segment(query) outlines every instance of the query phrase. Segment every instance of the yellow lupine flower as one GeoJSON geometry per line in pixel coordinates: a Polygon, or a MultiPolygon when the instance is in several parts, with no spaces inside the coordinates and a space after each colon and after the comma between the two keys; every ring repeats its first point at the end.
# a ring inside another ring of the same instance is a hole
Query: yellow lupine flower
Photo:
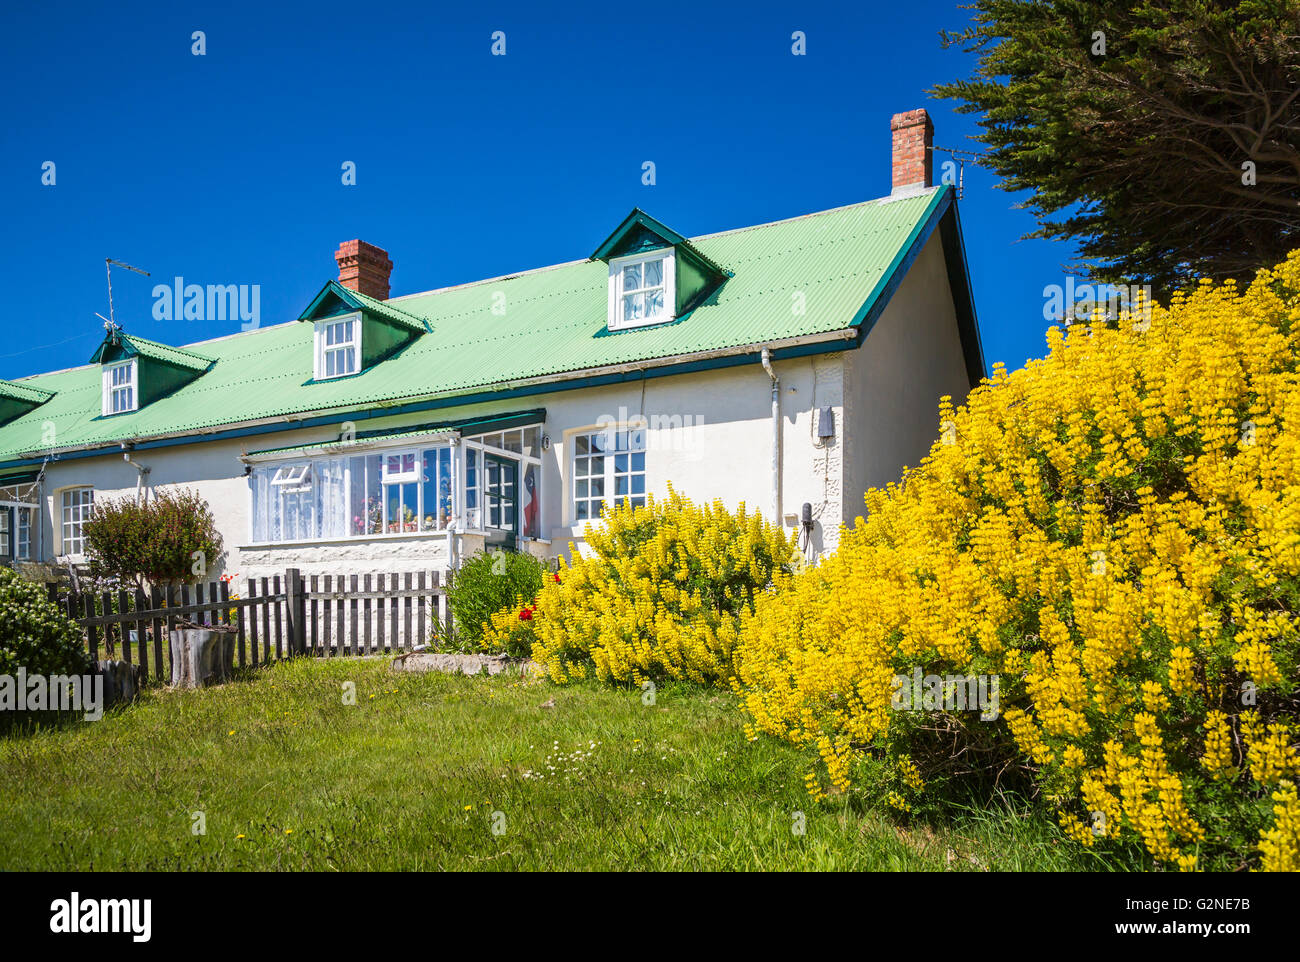
{"type": "MultiPolygon", "coordinates": [[[[894,739],[927,737],[900,721],[889,700],[895,674],[996,674],[1004,707],[995,724],[1020,753],[1017,761],[1050,785],[1064,834],[1082,843],[1136,836],[1160,862],[1187,871],[1217,857],[1201,823],[1225,826],[1224,805],[1248,814],[1260,793],[1296,779],[1295,712],[1276,693],[1294,688],[1300,655],[1300,612],[1294,611],[1300,557],[1300,251],[1248,286],[1204,283],[1143,315],[1050,329],[1047,356],[1011,373],[1001,365],[959,405],[941,398],[930,454],[899,482],[866,492],[864,515],[842,533],[839,551],[756,597],[754,614],[742,618],[733,683],[752,729],[805,746],[837,786],[868,753],[903,754],[910,746],[894,739]],[[1237,768],[1237,730],[1245,765],[1237,768]]],[[[1285,794],[1258,845],[1263,868],[1285,865],[1294,845],[1295,802],[1285,794]]],[[[950,733],[980,723],[962,717],[926,728],[950,733]]]]}

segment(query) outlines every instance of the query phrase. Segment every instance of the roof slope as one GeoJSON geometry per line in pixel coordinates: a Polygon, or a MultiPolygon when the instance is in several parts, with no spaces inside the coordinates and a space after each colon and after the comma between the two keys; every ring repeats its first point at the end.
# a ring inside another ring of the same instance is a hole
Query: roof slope
{"type": "Polygon", "coordinates": [[[937,188],[913,196],[873,201],[792,219],[691,239],[697,250],[735,275],[696,309],[673,323],[612,333],[606,330],[608,265],[599,261],[580,261],[397,299],[387,304],[409,318],[428,318],[433,329],[393,356],[356,376],[313,383],[312,326],[291,322],[168,351],[213,363],[207,373],[137,412],[101,418],[101,384],[98,366],[87,366],[22,380],[22,386],[56,393],[42,408],[0,427],[0,462],[31,456],[42,448],[42,422],[54,422],[57,450],[114,445],[119,441],[200,430],[293,414],[471,392],[525,379],[745,346],[848,329],[863,320],[873,300],[887,298],[922,228],[951,203],[951,188],[937,188]],[[804,293],[805,313],[791,310],[795,292],[804,293]],[[505,314],[493,314],[494,295],[505,296],[505,314]]]}

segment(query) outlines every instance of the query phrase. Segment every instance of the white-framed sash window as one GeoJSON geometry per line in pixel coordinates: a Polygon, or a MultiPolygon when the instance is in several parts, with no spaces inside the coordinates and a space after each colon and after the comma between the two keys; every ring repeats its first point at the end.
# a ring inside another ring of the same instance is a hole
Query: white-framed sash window
{"type": "Polygon", "coordinates": [[[609,287],[608,326],[611,331],[663,323],[673,319],[675,308],[675,256],[671,247],[629,256],[611,259],[609,263],[609,287]]]}
{"type": "Polygon", "coordinates": [[[134,411],[138,406],[137,360],[134,358],[104,365],[102,373],[103,390],[102,405],[102,413],[106,416],[134,411]]]}
{"type": "Polygon", "coordinates": [[[576,522],[599,519],[603,509],[620,507],[628,499],[635,508],[646,505],[645,429],[612,428],[582,433],[571,436],[570,485],[572,520],[576,522]]]}
{"type": "Polygon", "coordinates": [[[361,352],[361,317],[358,313],[343,317],[320,321],[315,323],[315,380],[322,380],[354,374],[359,371],[361,352]]]}
{"type": "Polygon", "coordinates": [[[84,554],[84,543],[83,524],[90,518],[93,508],[94,492],[92,487],[67,488],[61,492],[61,550],[63,555],[80,556],[84,554]]]}

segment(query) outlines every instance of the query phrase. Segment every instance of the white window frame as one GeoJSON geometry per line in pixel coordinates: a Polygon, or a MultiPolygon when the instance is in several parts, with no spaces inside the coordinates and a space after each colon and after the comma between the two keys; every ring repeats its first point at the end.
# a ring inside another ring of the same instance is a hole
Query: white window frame
{"type": "Polygon", "coordinates": [[[314,380],[324,380],[352,376],[360,372],[362,361],[362,321],[360,311],[351,314],[328,318],[315,322],[314,329],[314,380]],[[345,352],[349,349],[353,351],[353,370],[327,375],[326,354],[345,352]],[[351,323],[351,338],[347,341],[327,344],[328,330],[343,323],[351,323]]]}
{"type": "Polygon", "coordinates": [[[420,450],[411,448],[382,450],[381,471],[381,485],[416,483],[421,482],[422,468],[422,456],[420,450]],[[395,472],[389,472],[389,458],[397,458],[400,466],[401,460],[409,456],[413,460],[413,467],[408,471],[399,470],[395,472]]]}
{"type": "Polygon", "coordinates": [[[282,494],[300,493],[310,490],[312,485],[312,462],[291,462],[279,466],[270,481],[270,485],[284,488],[282,494]]]}
{"type": "Polygon", "coordinates": [[[643,507],[648,496],[647,443],[645,426],[614,425],[594,426],[576,430],[566,435],[567,458],[566,513],[569,517],[569,525],[576,525],[600,521],[600,510],[593,516],[590,509],[593,504],[603,504],[606,509],[615,510],[623,499],[638,499],[643,507]],[[578,458],[586,459],[594,455],[578,453],[578,439],[614,435],[615,444],[599,454],[603,459],[602,474],[578,476],[578,458]],[[619,477],[628,477],[628,492],[621,495],[616,492],[619,477]],[[623,435],[628,436],[628,451],[617,451],[617,438],[623,435]],[[592,495],[590,484],[594,479],[603,482],[601,495],[592,495]],[[628,457],[628,470],[618,471],[617,458],[621,456],[628,457]],[[638,492],[631,490],[635,485],[631,479],[638,476],[643,479],[642,490],[638,492]],[[578,504],[580,500],[588,505],[587,517],[579,517],[578,504]],[[588,482],[587,494],[580,496],[577,488],[581,482],[588,482]],[[642,467],[638,470],[632,467],[634,455],[640,455],[642,467]]]}
{"type": "Polygon", "coordinates": [[[608,329],[612,331],[631,329],[665,323],[675,319],[675,251],[670,246],[624,257],[614,258],[609,261],[608,307],[607,322],[608,329]],[[660,259],[664,260],[663,271],[663,309],[659,314],[634,320],[624,320],[622,315],[623,291],[623,268],[660,259]]]}
{"type": "Polygon", "coordinates": [[[137,358],[131,358],[126,360],[105,364],[102,370],[102,415],[109,416],[138,410],[139,403],[137,358]],[[115,409],[114,401],[117,394],[126,390],[130,391],[130,405],[115,409]],[[129,380],[124,384],[112,385],[113,372],[126,368],[129,372],[129,380]]]}
{"type": "Polygon", "coordinates": [[[33,519],[35,518],[35,506],[16,506],[14,510],[14,526],[15,532],[14,557],[19,560],[31,560],[33,519]],[[24,522],[24,512],[26,518],[24,522]]]}
{"type": "Polygon", "coordinates": [[[82,526],[89,517],[94,505],[94,490],[92,486],[83,485],[64,488],[59,491],[59,520],[60,548],[63,555],[78,558],[84,556],[84,537],[82,526]],[[72,496],[78,496],[78,503],[70,505],[69,501],[72,496]],[[79,496],[84,494],[89,496],[83,500],[79,496]]]}

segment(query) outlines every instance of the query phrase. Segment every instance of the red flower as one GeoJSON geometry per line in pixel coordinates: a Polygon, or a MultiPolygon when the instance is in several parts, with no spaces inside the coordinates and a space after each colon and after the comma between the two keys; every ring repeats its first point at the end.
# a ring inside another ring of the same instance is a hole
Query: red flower
{"type": "Polygon", "coordinates": [[[520,620],[527,621],[532,619],[533,615],[533,609],[530,607],[524,607],[521,611],[519,615],[520,620]]]}
{"type": "Polygon", "coordinates": [[[560,574],[556,573],[552,576],[555,583],[561,583],[560,574]]]}

